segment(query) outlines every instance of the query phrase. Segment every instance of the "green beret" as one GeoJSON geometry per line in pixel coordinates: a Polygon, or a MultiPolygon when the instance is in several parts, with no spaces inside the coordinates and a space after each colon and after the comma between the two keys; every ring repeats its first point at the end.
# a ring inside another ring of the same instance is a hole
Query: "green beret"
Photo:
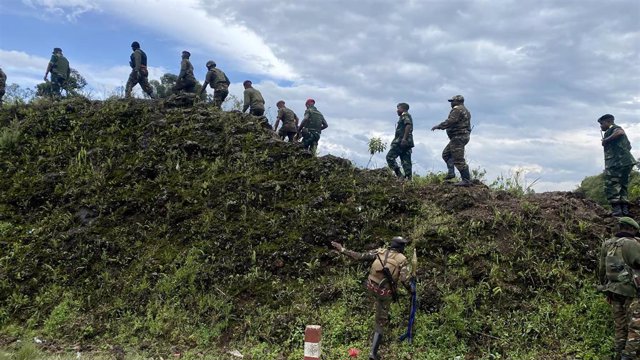
{"type": "Polygon", "coordinates": [[[619,224],[624,224],[632,227],[636,229],[636,230],[640,230],[640,226],[636,221],[629,217],[619,217],[618,220],[619,224]]]}

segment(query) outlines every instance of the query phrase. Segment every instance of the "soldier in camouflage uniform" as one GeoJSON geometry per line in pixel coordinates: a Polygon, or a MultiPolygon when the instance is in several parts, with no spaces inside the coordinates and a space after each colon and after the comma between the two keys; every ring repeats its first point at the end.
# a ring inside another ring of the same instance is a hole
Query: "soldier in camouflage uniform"
{"type": "Polygon", "coordinates": [[[382,248],[370,252],[360,253],[348,250],[340,244],[336,242],[331,243],[339,252],[359,261],[372,261],[366,285],[369,291],[375,300],[376,305],[375,328],[369,359],[375,360],[379,359],[377,352],[389,322],[389,311],[391,302],[393,298],[393,292],[398,290],[395,287],[399,281],[407,290],[410,290],[409,278],[409,274],[407,266],[407,260],[403,253],[408,240],[398,236],[392,239],[389,249],[382,248]],[[392,285],[383,272],[384,267],[389,269],[393,281],[392,285]]]}
{"type": "Polygon", "coordinates": [[[315,106],[315,100],[309,98],[305,103],[306,109],[303,120],[298,128],[298,137],[302,136],[302,143],[304,148],[315,154],[322,130],[326,129],[328,125],[324,117],[321,112],[319,112],[315,106]]]}
{"type": "Polygon", "coordinates": [[[278,112],[276,122],[274,126],[274,131],[276,131],[283,141],[286,138],[288,138],[289,142],[293,142],[297,131],[299,120],[296,114],[285,106],[285,102],[281,100],[277,102],[278,112]],[[282,122],[282,127],[279,132],[278,131],[278,127],[280,122],[282,122]]]}
{"type": "Polygon", "coordinates": [[[190,52],[186,51],[182,51],[181,69],[175,84],[172,90],[175,93],[182,91],[189,93],[195,93],[196,81],[193,71],[194,69],[189,59],[190,57],[190,52]]]}
{"type": "Polygon", "coordinates": [[[448,100],[451,104],[452,109],[447,119],[431,129],[433,131],[437,129],[446,130],[448,136],[450,140],[448,144],[443,151],[442,157],[447,166],[448,172],[445,178],[447,180],[455,178],[454,165],[460,173],[462,181],[454,185],[457,186],[468,186],[472,185],[469,167],[466,163],[464,156],[464,148],[470,139],[471,128],[470,123],[471,115],[464,105],[464,97],[461,95],[457,95],[448,100]]]}
{"type": "Polygon", "coordinates": [[[3,72],[1,68],[0,69],[0,106],[2,106],[3,102],[3,96],[5,95],[6,81],[7,77],[5,73],[3,72]]]}
{"type": "Polygon", "coordinates": [[[129,64],[132,69],[125,88],[125,97],[130,99],[133,87],[138,83],[146,94],[147,93],[149,97],[154,98],[153,90],[148,81],[147,56],[145,52],[140,48],[140,44],[136,41],[131,44],[132,52],[129,64]]]}
{"type": "Polygon", "coordinates": [[[601,129],[604,133],[602,141],[602,146],[604,147],[605,163],[604,180],[605,194],[613,209],[612,216],[628,215],[628,189],[629,177],[632,169],[636,162],[630,151],[631,147],[630,143],[623,129],[614,123],[614,116],[610,114],[606,114],[598,119],[601,129]]]}
{"type": "Polygon", "coordinates": [[[411,180],[412,176],[412,164],[411,155],[414,145],[412,133],[413,131],[413,124],[411,115],[408,112],[410,106],[406,103],[399,103],[397,106],[397,113],[399,117],[396,127],[395,137],[391,144],[388,154],[386,156],[387,163],[397,176],[406,178],[407,180],[411,180]],[[400,157],[404,175],[403,175],[395,160],[400,157]]]}
{"type": "Polygon", "coordinates": [[[70,68],[68,60],[63,56],[61,48],[54,48],[53,53],[48,64],[44,78],[45,83],[47,80],[48,74],[51,73],[51,86],[52,96],[57,97],[61,97],[61,89],[65,89],[67,80],[70,78],[70,68]]]}
{"type": "Polygon", "coordinates": [[[250,108],[250,114],[256,116],[260,116],[264,115],[265,108],[264,106],[265,102],[260,92],[256,89],[252,87],[252,83],[249,79],[243,82],[244,89],[244,103],[242,112],[246,112],[250,108]]]}
{"type": "Polygon", "coordinates": [[[207,85],[214,89],[213,102],[214,107],[216,107],[220,109],[222,104],[230,92],[228,90],[230,83],[228,78],[224,72],[216,67],[216,63],[210,59],[206,64],[208,71],[198,97],[199,98],[206,90],[207,85]]]}
{"type": "Polygon", "coordinates": [[[637,222],[627,216],[618,218],[619,229],[613,238],[604,241],[600,254],[598,273],[600,284],[599,289],[605,293],[608,301],[612,306],[612,310],[615,326],[615,346],[616,358],[625,360],[638,359],[640,347],[640,304],[638,297],[638,281],[633,274],[640,271],[640,244],[637,235],[640,228],[637,222]]]}

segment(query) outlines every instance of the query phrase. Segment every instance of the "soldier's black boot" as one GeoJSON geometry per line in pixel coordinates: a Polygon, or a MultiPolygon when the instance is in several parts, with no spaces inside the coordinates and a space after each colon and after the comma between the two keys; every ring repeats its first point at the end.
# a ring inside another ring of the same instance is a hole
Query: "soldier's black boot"
{"type": "Polygon", "coordinates": [[[375,332],[374,335],[371,350],[369,357],[369,360],[378,360],[379,358],[377,354],[378,350],[379,347],[382,340],[382,334],[375,332]]]}
{"type": "Polygon", "coordinates": [[[455,169],[454,164],[452,159],[450,159],[446,161],[448,172],[444,179],[445,181],[447,180],[454,179],[455,177],[455,169]]]}
{"type": "Polygon", "coordinates": [[[394,167],[394,172],[397,177],[402,178],[403,176],[403,175],[399,168],[397,166],[395,169],[394,167]]]}
{"type": "Polygon", "coordinates": [[[612,208],[611,216],[618,217],[623,215],[622,207],[620,203],[613,203],[611,204],[612,208]]]}
{"type": "Polygon", "coordinates": [[[621,206],[621,211],[624,216],[628,216],[630,214],[629,209],[629,207],[627,203],[622,203],[621,206]]]}
{"type": "Polygon", "coordinates": [[[460,170],[462,180],[454,185],[455,186],[463,186],[467,187],[472,185],[471,177],[470,174],[468,166],[466,166],[461,172],[460,170]]]}

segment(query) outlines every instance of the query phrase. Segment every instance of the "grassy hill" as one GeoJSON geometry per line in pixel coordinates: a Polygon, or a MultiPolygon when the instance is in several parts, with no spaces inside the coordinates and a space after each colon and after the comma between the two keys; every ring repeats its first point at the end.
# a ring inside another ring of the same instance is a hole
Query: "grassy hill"
{"type": "MultiPolygon", "coordinates": [[[[201,104],[184,109],[179,103],[136,100],[110,100],[102,102],[73,99],[53,104],[45,101],[3,108],[0,113],[0,342],[7,349],[17,348],[16,339],[45,338],[48,352],[75,347],[109,353],[114,348],[149,358],[180,352],[187,358],[227,359],[229,350],[237,350],[248,359],[302,359],[304,325],[323,325],[323,351],[327,359],[346,359],[348,347],[367,348],[373,320],[371,304],[362,285],[368,266],[350,262],[329,249],[334,239],[357,251],[376,248],[397,234],[409,237],[419,256],[419,308],[414,346],[394,342],[385,346],[384,359],[562,359],[601,359],[612,351],[612,333],[608,305],[595,290],[595,271],[600,241],[611,233],[612,221],[598,204],[572,193],[548,193],[523,196],[478,185],[470,188],[456,188],[444,183],[438,175],[421,176],[411,183],[397,181],[385,170],[359,170],[347,160],[331,156],[315,157],[295,145],[279,141],[266,123],[249,115],[221,112],[201,104]]],[[[392,306],[392,333],[395,338],[404,331],[408,309],[408,296],[392,306]]]]}

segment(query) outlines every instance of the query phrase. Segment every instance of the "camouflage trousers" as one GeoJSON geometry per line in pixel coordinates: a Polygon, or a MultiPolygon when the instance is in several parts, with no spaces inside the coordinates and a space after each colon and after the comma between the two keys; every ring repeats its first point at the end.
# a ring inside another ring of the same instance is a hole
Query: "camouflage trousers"
{"type": "Polygon", "coordinates": [[[640,301],[636,298],[631,298],[616,294],[611,294],[609,297],[612,307],[612,312],[614,320],[615,332],[615,350],[616,354],[623,354],[628,356],[633,359],[638,359],[640,347],[640,301]]]}
{"type": "Polygon", "coordinates": [[[221,106],[224,101],[228,95],[229,94],[228,87],[223,86],[218,88],[214,89],[213,101],[214,107],[221,108],[221,106]]]}
{"type": "Polygon", "coordinates": [[[175,85],[173,86],[172,91],[173,93],[177,93],[181,91],[183,91],[187,93],[195,93],[196,87],[196,83],[195,79],[190,79],[186,78],[188,79],[181,79],[177,80],[175,85]]]}
{"type": "Polygon", "coordinates": [[[131,97],[132,88],[139,83],[144,92],[151,96],[153,95],[153,90],[151,86],[148,81],[148,72],[146,69],[142,69],[138,72],[132,70],[127,81],[125,89],[125,97],[131,97]]]}
{"type": "Polygon", "coordinates": [[[384,335],[384,331],[388,326],[389,322],[390,304],[391,306],[392,296],[381,296],[377,294],[372,293],[375,303],[375,320],[374,331],[379,333],[380,335],[384,335]]]}
{"type": "Polygon", "coordinates": [[[53,72],[51,74],[51,95],[55,97],[60,97],[61,95],[61,90],[65,88],[65,84],[66,80],[65,78],[53,72]]]}
{"type": "Polygon", "coordinates": [[[605,195],[610,203],[628,203],[628,187],[630,174],[633,167],[633,165],[629,165],[627,166],[616,166],[605,168],[604,175],[604,179],[605,195]]]}
{"type": "Polygon", "coordinates": [[[302,144],[304,148],[314,153],[316,152],[317,147],[321,134],[319,131],[304,129],[302,131],[302,144]]]}
{"type": "Polygon", "coordinates": [[[444,149],[442,153],[442,157],[445,163],[453,162],[454,166],[460,171],[462,171],[467,168],[467,165],[464,156],[465,152],[464,149],[470,139],[470,134],[460,135],[452,137],[447,145],[444,149]]]}
{"type": "Polygon", "coordinates": [[[392,144],[386,156],[387,163],[389,167],[398,175],[399,169],[396,159],[400,156],[401,163],[405,177],[410,179],[412,175],[412,162],[411,158],[412,148],[404,148],[397,144],[392,144]]]}

